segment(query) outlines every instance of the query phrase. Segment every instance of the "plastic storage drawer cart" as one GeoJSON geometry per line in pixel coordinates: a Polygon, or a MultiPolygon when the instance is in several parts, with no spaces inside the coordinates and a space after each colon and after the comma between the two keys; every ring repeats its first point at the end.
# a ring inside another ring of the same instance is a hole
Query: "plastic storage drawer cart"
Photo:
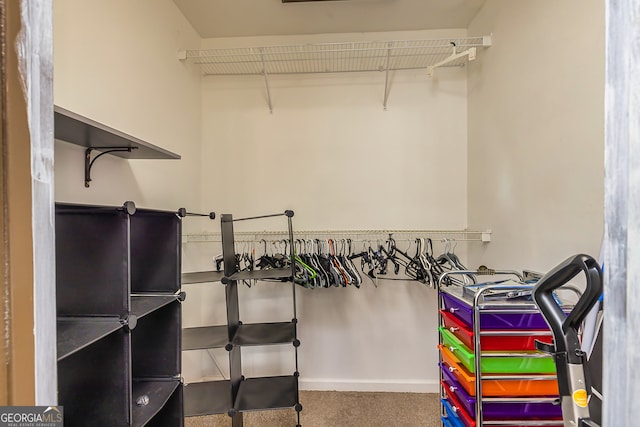
{"type": "Polygon", "coordinates": [[[467,285],[439,285],[439,316],[442,422],[444,426],[466,427],[483,426],[563,426],[561,408],[557,405],[558,393],[554,362],[551,357],[535,349],[535,340],[551,342],[552,336],[543,318],[528,295],[532,285],[510,280],[505,282],[467,285]]]}

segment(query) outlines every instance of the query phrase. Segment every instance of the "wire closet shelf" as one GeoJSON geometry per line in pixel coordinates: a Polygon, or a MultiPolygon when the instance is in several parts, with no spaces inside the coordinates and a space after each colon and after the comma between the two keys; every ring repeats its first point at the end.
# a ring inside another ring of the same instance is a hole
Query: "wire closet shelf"
{"type": "Polygon", "coordinates": [[[372,41],[294,45],[188,50],[183,53],[183,58],[200,66],[203,75],[242,75],[330,73],[424,69],[441,66],[462,66],[470,59],[475,58],[475,48],[491,46],[491,36],[476,37],[395,41],[372,41]]]}

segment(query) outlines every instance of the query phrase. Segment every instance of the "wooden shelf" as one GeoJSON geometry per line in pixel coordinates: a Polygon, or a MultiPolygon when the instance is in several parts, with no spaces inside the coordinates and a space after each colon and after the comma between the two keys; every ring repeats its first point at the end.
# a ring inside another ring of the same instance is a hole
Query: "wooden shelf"
{"type": "Polygon", "coordinates": [[[180,159],[180,155],[174,153],[107,126],[88,118],[72,112],[58,106],[54,106],[54,135],[55,139],[88,148],[92,148],[100,151],[108,149],[127,147],[134,149],[130,152],[117,152],[112,155],[128,159],[180,159]]]}

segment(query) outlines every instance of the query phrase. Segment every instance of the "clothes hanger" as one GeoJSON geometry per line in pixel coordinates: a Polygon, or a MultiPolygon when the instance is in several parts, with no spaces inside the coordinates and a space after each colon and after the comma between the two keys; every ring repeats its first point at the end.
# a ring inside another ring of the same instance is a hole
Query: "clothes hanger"
{"type": "MultiPolygon", "coordinates": [[[[424,255],[428,263],[433,281],[434,286],[438,282],[440,277],[445,271],[434,257],[433,244],[432,239],[428,238],[425,241],[424,255]]],[[[450,277],[447,277],[446,280],[450,280],[450,277]]]]}
{"type": "Polygon", "coordinates": [[[394,242],[393,237],[392,239],[391,234],[385,242],[387,248],[385,248],[383,244],[379,244],[378,249],[380,255],[378,259],[381,265],[379,273],[382,274],[387,274],[387,269],[389,260],[393,264],[394,268],[394,274],[398,274],[400,267],[393,255],[395,251],[394,242]]]}
{"type": "MultiPolygon", "coordinates": [[[[372,254],[371,242],[367,240],[363,241],[363,244],[361,252],[355,254],[351,252],[352,248],[351,244],[351,240],[349,238],[349,250],[350,254],[348,257],[350,261],[359,258],[361,259],[361,269],[371,280],[373,284],[377,287],[375,272],[376,266],[373,259],[372,254]]],[[[359,273],[355,267],[352,261],[351,263],[355,269],[357,274],[360,279],[360,283],[362,283],[362,277],[359,273]]]]}
{"type": "Polygon", "coordinates": [[[259,240],[263,245],[263,255],[258,259],[257,263],[257,267],[261,269],[271,269],[278,268],[277,264],[275,260],[268,252],[268,242],[264,239],[259,240]]]}
{"type": "Polygon", "coordinates": [[[345,261],[346,265],[350,272],[354,280],[354,284],[358,289],[363,282],[362,278],[358,270],[352,261],[350,257],[352,254],[352,243],[351,239],[346,239],[347,251],[347,255],[345,255],[345,261]]]}
{"type": "Polygon", "coordinates": [[[341,286],[346,287],[349,283],[349,279],[345,272],[343,268],[337,259],[335,253],[334,242],[332,239],[328,239],[329,253],[330,259],[334,268],[338,271],[339,281],[341,286]]]}
{"type": "Polygon", "coordinates": [[[360,288],[362,280],[355,266],[350,260],[348,255],[351,250],[350,245],[348,239],[340,239],[340,250],[339,254],[338,259],[345,271],[350,280],[350,284],[360,288]]]}
{"type": "Polygon", "coordinates": [[[425,277],[427,284],[431,286],[431,287],[435,287],[435,284],[432,272],[432,267],[430,262],[425,253],[425,242],[424,238],[418,238],[416,244],[417,244],[416,255],[421,265],[425,272],[426,277],[425,277]]]}
{"type": "Polygon", "coordinates": [[[326,288],[330,287],[330,282],[329,275],[323,267],[320,262],[318,256],[319,250],[319,246],[316,253],[314,250],[314,241],[309,238],[309,247],[310,251],[309,253],[311,262],[314,267],[319,274],[317,278],[318,278],[319,282],[319,286],[326,288]]]}
{"type": "Polygon", "coordinates": [[[319,274],[313,264],[307,252],[306,243],[303,239],[296,239],[293,244],[296,245],[296,256],[300,258],[302,262],[311,268],[315,273],[312,278],[312,275],[307,275],[308,282],[306,287],[310,288],[314,288],[319,287],[319,280],[318,276],[319,274]]]}
{"type": "Polygon", "coordinates": [[[305,287],[310,287],[314,280],[317,276],[317,272],[311,267],[304,262],[298,255],[294,255],[296,275],[294,276],[295,283],[301,285],[305,287]]]}
{"type": "Polygon", "coordinates": [[[320,241],[321,240],[317,239],[319,250],[318,258],[323,268],[327,273],[329,278],[329,286],[341,287],[341,280],[339,272],[337,271],[330,258],[328,253],[324,253],[325,249],[324,246],[324,242],[322,242],[322,247],[320,241]]]}
{"type": "Polygon", "coordinates": [[[377,273],[385,276],[387,273],[387,269],[388,259],[383,251],[384,249],[381,242],[378,240],[376,243],[376,251],[371,248],[371,252],[375,265],[376,263],[377,273]]]}

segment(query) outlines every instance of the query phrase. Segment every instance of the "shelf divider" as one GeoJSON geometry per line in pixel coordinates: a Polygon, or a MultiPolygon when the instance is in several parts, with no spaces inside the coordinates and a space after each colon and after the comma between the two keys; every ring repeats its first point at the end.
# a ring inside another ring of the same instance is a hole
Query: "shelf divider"
{"type": "Polygon", "coordinates": [[[130,312],[135,315],[138,319],[166,305],[171,303],[177,299],[177,295],[131,295],[131,303],[130,312]]]}
{"type": "Polygon", "coordinates": [[[184,385],[184,409],[185,417],[197,416],[226,413],[232,406],[231,401],[231,386],[229,380],[213,381],[192,383],[184,385]]]}
{"type": "Polygon", "coordinates": [[[246,346],[271,345],[290,343],[296,338],[296,325],[292,322],[280,322],[276,323],[240,324],[232,342],[233,345],[246,346]]]}
{"type": "Polygon", "coordinates": [[[156,381],[134,380],[132,386],[132,427],[142,427],[150,420],[161,410],[179,385],[180,381],[176,380],[166,381],[156,381]],[[143,396],[148,397],[148,403],[144,404],[140,404],[136,401],[143,396]]]}
{"type": "Polygon", "coordinates": [[[122,324],[118,318],[58,318],[57,323],[57,360],[59,361],[72,354],[90,345],[113,332],[121,328],[122,324]]]}
{"type": "Polygon", "coordinates": [[[297,378],[293,376],[277,376],[273,377],[251,378],[241,381],[239,390],[234,407],[235,411],[244,412],[272,409],[281,409],[294,407],[298,403],[296,398],[297,384],[297,378]]]}
{"type": "Polygon", "coordinates": [[[182,330],[182,351],[214,348],[223,348],[229,341],[227,325],[222,325],[220,326],[211,326],[187,328],[182,330]]]}
{"type": "Polygon", "coordinates": [[[182,281],[181,279],[183,285],[188,284],[192,284],[214,282],[220,282],[224,276],[224,273],[220,271],[203,271],[201,272],[196,272],[182,273],[182,281]]]}

